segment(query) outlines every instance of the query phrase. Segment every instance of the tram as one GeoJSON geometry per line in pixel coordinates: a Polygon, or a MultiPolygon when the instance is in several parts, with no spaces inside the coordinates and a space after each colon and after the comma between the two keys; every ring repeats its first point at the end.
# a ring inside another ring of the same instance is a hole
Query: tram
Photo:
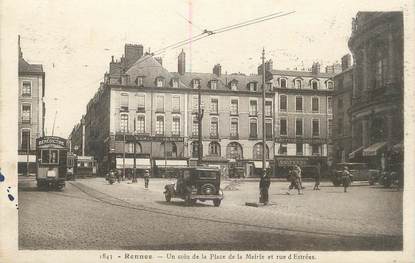
{"type": "Polygon", "coordinates": [[[37,171],[36,176],[37,184],[38,188],[47,188],[62,189],[65,185],[65,181],[67,170],[67,152],[68,152],[66,139],[61,138],[56,136],[45,136],[36,139],[36,145],[37,151],[36,155],[37,161],[37,171]]]}

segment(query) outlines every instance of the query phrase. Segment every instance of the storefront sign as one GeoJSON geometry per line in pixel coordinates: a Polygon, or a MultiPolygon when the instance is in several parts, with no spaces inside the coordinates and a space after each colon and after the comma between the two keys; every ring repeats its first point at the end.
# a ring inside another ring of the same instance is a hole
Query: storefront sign
{"type": "MultiPolygon", "coordinates": [[[[164,142],[184,142],[184,137],[169,137],[159,136],[141,135],[125,135],[125,140],[130,142],[135,140],[136,141],[138,142],[143,141],[164,142]]],[[[124,139],[124,135],[120,134],[118,134],[115,136],[115,140],[118,141],[123,141],[124,139]]]]}
{"type": "Polygon", "coordinates": [[[49,145],[55,146],[66,147],[66,139],[54,136],[46,136],[48,137],[43,137],[36,139],[36,145],[39,147],[49,145]]]}
{"type": "Polygon", "coordinates": [[[326,143],[326,139],[320,138],[310,138],[292,137],[278,137],[280,138],[276,138],[276,142],[279,143],[301,143],[318,144],[322,144],[326,143]]]}
{"type": "Polygon", "coordinates": [[[304,166],[310,163],[308,158],[300,158],[296,157],[292,158],[282,157],[276,157],[276,162],[278,166],[293,166],[295,165],[304,166]]]}

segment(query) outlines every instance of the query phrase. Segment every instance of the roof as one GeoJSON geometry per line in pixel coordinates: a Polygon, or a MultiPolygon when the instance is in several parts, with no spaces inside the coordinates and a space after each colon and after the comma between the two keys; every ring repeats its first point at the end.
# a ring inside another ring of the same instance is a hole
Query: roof
{"type": "Polygon", "coordinates": [[[270,72],[274,75],[289,76],[298,77],[325,78],[331,78],[335,76],[337,74],[333,73],[329,73],[321,72],[316,74],[310,71],[305,71],[285,70],[273,70],[270,72]]]}
{"type": "MultiPolygon", "coordinates": [[[[145,55],[137,61],[127,70],[126,74],[130,76],[130,79],[133,83],[139,77],[143,77],[143,85],[146,87],[156,87],[155,79],[159,77],[164,79],[166,85],[170,85],[172,79],[179,79],[179,88],[186,88],[193,89],[192,81],[196,79],[200,81],[201,89],[210,89],[210,81],[215,80],[217,81],[217,90],[230,90],[229,84],[233,81],[237,81],[238,91],[243,90],[248,91],[248,83],[254,82],[261,83],[261,75],[227,74],[219,76],[212,73],[205,73],[187,72],[182,75],[176,72],[170,72],[166,69],[151,55],[145,55]]],[[[260,92],[259,85],[256,89],[260,92]]]]}
{"type": "MultiPolygon", "coordinates": [[[[210,81],[215,80],[217,81],[217,85],[216,90],[229,90],[230,88],[229,86],[232,81],[237,81],[238,90],[248,90],[248,83],[254,82],[261,83],[261,77],[257,75],[232,74],[227,74],[219,76],[215,74],[211,73],[194,73],[186,72],[185,74],[181,75],[175,72],[174,75],[187,87],[192,88],[192,80],[196,79],[200,80],[201,89],[210,89],[210,81]]],[[[256,89],[259,91],[259,88],[256,89]]]]}
{"type": "MultiPolygon", "coordinates": [[[[169,72],[164,68],[162,66],[153,56],[149,55],[145,55],[138,60],[127,70],[126,74],[130,76],[130,81],[134,82],[138,76],[143,77],[143,85],[146,87],[155,87],[156,85],[155,81],[157,77],[161,77],[165,79],[165,81],[169,81],[175,76],[169,72]]],[[[185,87],[181,83],[179,87],[185,87]]]]}
{"type": "Polygon", "coordinates": [[[18,69],[19,73],[35,73],[42,74],[44,73],[43,68],[44,67],[40,64],[31,64],[26,61],[23,57],[20,57],[19,60],[18,69]]]}

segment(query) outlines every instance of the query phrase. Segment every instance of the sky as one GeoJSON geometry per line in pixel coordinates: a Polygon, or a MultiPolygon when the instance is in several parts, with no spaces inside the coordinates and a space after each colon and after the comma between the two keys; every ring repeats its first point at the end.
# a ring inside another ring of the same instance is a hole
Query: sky
{"type": "Polygon", "coordinates": [[[298,1],[272,0],[239,1],[233,0],[105,0],[73,0],[69,1],[55,0],[22,1],[16,11],[17,28],[21,38],[21,45],[24,57],[28,62],[43,65],[46,76],[46,135],[51,135],[54,119],[56,114],[55,135],[67,138],[73,127],[86,111],[86,105],[96,92],[113,55],[118,59],[123,53],[125,43],[142,44],[145,50],[154,51],[197,34],[203,29],[213,30],[225,26],[234,24],[280,11],[296,11],[293,14],[208,37],[177,49],[169,50],[162,55],[164,67],[171,71],[177,71],[177,57],[182,48],[186,53],[186,70],[193,72],[211,72],[214,64],[222,64],[222,71],[230,73],[241,72],[247,74],[256,73],[256,69],[260,62],[262,48],[265,48],[266,59],[272,59],[276,69],[310,68],[314,61],[320,62],[323,67],[340,61],[341,57],[350,52],[347,45],[351,32],[352,19],[358,11],[383,11],[402,10],[405,6],[399,1],[376,1],[376,6],[370,1],[362,0],[338,1],[302,0],[298,1]]]}

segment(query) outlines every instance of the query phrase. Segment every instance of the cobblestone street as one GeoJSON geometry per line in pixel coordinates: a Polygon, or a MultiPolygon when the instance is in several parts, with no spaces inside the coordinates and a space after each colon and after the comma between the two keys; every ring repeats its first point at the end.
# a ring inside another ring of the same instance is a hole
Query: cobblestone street
{"type": "Polygon", "coordinates": [[[142,180],[135,184],[125,181],[110,186],[103,178],[83,179],[68,183],[63,191],[51,191],[45,192],[37,190],[34,178],[25,178],[20,180],[19,201],[19,249],[141,249],[264,250],[400,250],[402,246],[402,192],[364,184],[351,186],[349,193],[344,193],[342,188],[333,187],[328,183],[323,183],[320,191],[312,191],[312,182],[305,182],[304,195],[285,195],[288,183],[283,181],[273,182],[270,189],[271,205],[264,207],[246,207],[245,202],[257,202],[258,181],[223,181],[223,185],[225,197],[219,209],[209,202],[203,203],[199,202],[194,206],[187,208],[182,200],[173,199],[171,203],[164,202],[163,186],[172,180],[164,179],[151,179],[149,190],[144,189],[142,180]]]}

